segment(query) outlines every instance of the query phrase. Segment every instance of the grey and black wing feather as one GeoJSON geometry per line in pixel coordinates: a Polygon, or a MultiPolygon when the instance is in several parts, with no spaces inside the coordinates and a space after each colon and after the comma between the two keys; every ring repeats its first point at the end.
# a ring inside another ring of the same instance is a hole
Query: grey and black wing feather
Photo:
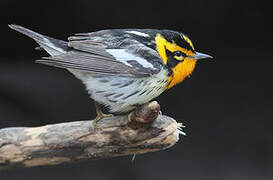
{"type": "Polygon", "coordinates": [[[142,76],[148,76],[147,71],[142,72],[132,68],[124,64],[119,62],[112,58],[84,52],[79,51],[75,50],[72,50],[68,52],[67,53],[55,56],[45,57],[41,60],[37,60],[36,62],[44,64],[58,67],[63,68],[73,69],[95,73],[103,74],[116,75],[121,75],[142,76]]]}
{"type": "Polygon", "coordinates": [[[109,31],[101,31],[98,38],[91,37],[93,33],[80,34],[70,37],[68,42],[59,40],[42,35],[17,25],[13,25],[10,27],[32,38],[44,49],[52,56],[44,57],[36,62],[61,68],[72,69],[94,73],[125,76],[142,77],[150,76],[160,71],[161,66],[160,61],[162,61],[154,51],[140,43],[133,41],[129,47],[116,47],[109,38],[100,38],[103,37],[108,36],[109,31]],[[148,55],[152,57],[144,57],[148,55]]]}
{"type": "Polygon", "coordinates": [[[100,42],[89,40],[83,41],[72,41],[68,42],[68,46],[73,49],[65,53],[55,56],[45,57],[37,62],[62,68],[66,68],[73,69],[95,73],[113,75],[127,76],[140,77],[146,77],[156,73],[160,70],[155,67],[145,59],[131,53],[126,49],[106,49],[105,47],[106,45],[100,42]]]}

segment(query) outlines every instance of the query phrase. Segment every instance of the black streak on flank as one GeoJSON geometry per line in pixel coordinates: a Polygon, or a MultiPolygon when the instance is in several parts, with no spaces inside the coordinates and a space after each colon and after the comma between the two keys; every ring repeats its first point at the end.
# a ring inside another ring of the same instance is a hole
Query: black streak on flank
{"type": "Polygon", "coordinates": [[[113,83],[115,84],[111,84],[111,86],[120,86],[122,84],[118,83],[113,83]]]}
{"type": "Polygon", "coordinates": [[[146,90],[142,91],[139,95],[140,96],[147,92],[147,88],[146,90]]]}
{"type": "Polygon", "coordinates": [[[167,79],[161,79],[163,80],[160,79],[156,81],[158,82],[156,83],[162,84],[167,83],[167,79]]]}
{"type": "Polygon", "coordinates": [[[153,90],[152,88],[151,90],[149,90],[146,94],[146,95],[150,94],[153,90]]]}
{"type": "Polygon", "coordinates": [[[117,101],[115,100],[108,99],[109,102],[113,103],[117,103],[117,101]]]}
{"type": "Polygon", "coordinates": [[[103,95],[106,97],[108,97],[114,95],[116,93],[109,93],[107,94],[103,95]]]}
{"type": "Polygon", "coordinates": [[[132,93],[127,96],[122,98],[124,100],[138,93],[140,91],[136,91],[132,93]]]}
{"type": "Polygon", "coordinates": [[[156,88],[157,91],[161,89],[163,87],[159,86],[156,88]]]}
{"type": "Polygon", "coordinates": [[[112,97],[114,98],[118,98],[124,95],[125,94],[122,93],[118,94],[112,97]]]}
{"type": "Polygon", "coordinates": [[[106,83],[110,81],[106,79],[102,79],[98,81],[101,81],[99,82],[106,83]]]}
{"type": "Polygon", "coordinates": [[[96,91],[96,93],[104,93],[106,91],[96,91]]]}
{"type": "Polygon", "coordinates": [[[135,80],[130,80],[130,81],[126,83],[119,87],[120,88],[126,87],[127,86],[133,83],[134,81],[135,80]]]}

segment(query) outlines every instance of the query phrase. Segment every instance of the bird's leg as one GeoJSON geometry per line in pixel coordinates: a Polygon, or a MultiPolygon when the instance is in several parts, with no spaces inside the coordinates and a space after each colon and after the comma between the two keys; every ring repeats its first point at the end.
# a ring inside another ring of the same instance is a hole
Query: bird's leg
{"type": "Polygon", "coordinates": [[[111,114],[104,114],[101,110],[98,103],[96,101],[94,102],[95,106],[97,115],[94,121],[93,122],[93,127],[95,128],[98,121],[99,121],[104,118],[109,118],[114,116],[111,114]]]}

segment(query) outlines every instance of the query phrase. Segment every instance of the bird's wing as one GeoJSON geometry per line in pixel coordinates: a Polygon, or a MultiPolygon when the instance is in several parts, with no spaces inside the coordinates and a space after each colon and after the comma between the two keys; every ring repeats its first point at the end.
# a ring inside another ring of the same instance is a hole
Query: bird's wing
{"type": "Polygon", "coordinates": [[[48,65],[85,71],[102,74],[115,75],[127,76],[140,77],[145,77],[150,76],[159,72],[162,67],[161,60],[154,50],[140,43],[135,41],[131,42],[129,46],[123,47],[118,47],[106,41],[83,39],[79,38],[78,39],[72,38],[69,39],[68,46],[72,49],[61,55],[46,57],[36,62],[46,64],[48,65]]]}

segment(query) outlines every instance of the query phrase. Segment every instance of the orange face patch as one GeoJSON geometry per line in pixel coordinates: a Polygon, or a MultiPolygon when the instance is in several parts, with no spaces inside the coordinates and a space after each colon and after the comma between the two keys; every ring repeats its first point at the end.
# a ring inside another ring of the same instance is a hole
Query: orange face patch
{"type": "Polygon", "coordinates": [[[179,63],[177,66],[172,69],[173,73],[173,75],[168,78],[169,82],[168,89],[181,82],[192,73],[195,67],[196,63],[197,60],[193,59],[185,58],[183,62],[179,63]]]}
{"type": "MultiPolygon", "coordinates": [[[[184,57],[186,58],[181,58],[181,60],[176,66],[171,69],[173,73],[172,74],[169,78],[169,83],[168,88],[170,88],[177,84],[181,82],[188,76],[192,73],[195,67],[196,63],[197,60],[195,59],[184,57]]],[[[157,50],[159,54],[163,60],[165,64],[167,64],[168,58],[166,54],[166,49],[172,52],[176,51],[180,51],[184,53],[188,56],[192,56],[195,54],[192,51],[179,46],[173,41],[174,42],[168,42],[162,35],[158,34],[157,33],[155,40],[157,46],[157,50]]],[[[182,36],[190,45],[193,48],[192,42],[186,37],[182,36]]],[[[176,59],[179,60],[180,60],[180,59],[176,59]]]]}

